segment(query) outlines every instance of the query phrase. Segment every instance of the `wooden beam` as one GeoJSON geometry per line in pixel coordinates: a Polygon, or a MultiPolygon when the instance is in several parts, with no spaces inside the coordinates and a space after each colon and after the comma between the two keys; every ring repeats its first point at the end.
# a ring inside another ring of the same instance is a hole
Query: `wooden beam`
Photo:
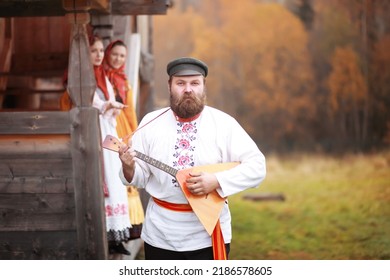
{"type": "Polygon", "coordinates": [[[30,1],[10,0],[8,1],[0,1],[0,17],[31,17],[54,16],[64,16],[67,12],[78,11],[90,11],[96,13],[120,15],[143,15],[166,14],[171,1],[169,0],[40,0],[30,1]]]}
{"type": "Polygon", "coordinates": [[[0,90],[0,96],[3,95],[20,95],[39,94],[60,94],[64,93],[65,89],[41,90],[37,89],[23,88],[8,88],[5,90],[0,90]]]}
{"type": "MultiPolygon", "coordinates": [[[[73,24],[73,30],[71,40],[71,45],[69,53],[69,58],[68,81],[67,88],[70,96],[75,106],[90,107],[92,104],[93,95],[96,88],[96,81],[90,56],[89,44],[87,36],[86,25],[87,22],[77,22],[73,24]]],[[[68,18],[72,21],[72,16],[68,18]]]]}
{"type": "MultiPolygon", "coordinates": [[[[20,210],[18,211],[4,211],[0,217],[0,232],[29,231],[64,231],[75,230],[74,209],[72,214],[71,212],[65,213],[34,213],[20,210]]],[[[20,200],[23,196],[18,197],[14,197],[15,200],[20,200]]],[[[0,203],[3,203],[2,196],[0,196],[0,203]]]]}
{"type": "Polygon", "coordinates": [[[0,135],[19,134],[70,134],[69,117],[69,112],[0,112],[0,135]]]}
{"type": "MultiPolygon", "coordinates": [[[[0,201],[1,209],[3,210],[7,209],[7,213],[11,213],[22,216],[19,218],[23,220],[23,214],[36,215],[48,214],[48,216],[52,214],[54,215],[59,214],[59,215],[70,214],[69,221],[73,221],[67,229],[75,229],[74,219],[75,205],[73,197],[73,193],[60,193],[56,194],[40,193],[24,193],[4,194],[0,193],[0,201]]],[[[14,215],[9,215],[9,219],[15,218],[14,215]]],[[[62,227],[61,223],[57,221],[58,227],[62,227]]],[[[42,219],[41,223],[45,223],[45,219],[42,219]]],[[[26,228],[21,223],[20,227],[26,228]]],[[[18,225],[14,221],[13,224],[18,225]]],[[[49,229],[48,225],[44,225],[49,229]]]]}
{"type": "Polygon", "coordinates": [[[108,249],[104,203],[102,165],[102,152],[98,111],[97,109],[92,107],[92,100],[96,87],[96,82],[90,57],[89,43],[87,36],[86,25],[89,21],[88,13],[79,13],[79,16],[75,17],[70,14],[68,18],[72,26],[71,45],[69,55],[69,59],[68,82],[67,89],[75,107],[70,111],[71,127],[71,150],[73,165],[73,176],[76,212],[76,222],[79,258],[82,259],[108,259],[108,249]]]}
{"type": "Polygon", "coordinates": [[[74,175],[74,185],[76,212],[76,220],[77,228],[79,253],[80,259],[108,259],[108,248],[106,231],[102,174],[101,154],[102,152],[98,112],[95,108],[89,107],[75,107],[70,112],[72,123],[71,143],[74,175]]]}
{"type": "Polygon", "coordinates": [[[111,0],[112,4],[112,14],[117,15],[147,15],[162,14],[166,14],[168,8],[170,4],[170,0],[111,0]]]}
{"type": "Polygon", "coordinates": [[[30,17],[53,16],[61,16],[65,15],[65,11],[62,6],[62,0],[48,0],[26,1],[14,1],[0,1],[0,17],[30,17]]]}
{"type": "Polygon", "coordinates": [[[55,69],[51,70],[45,69],[41,71],[33,71],[35,70],[27,71],[20,71],[14,72],[16,71],[8,72],[0,72],[0,79],[3,77],[28,77],[43,78],[62,77],[64,74],[64,70],[63,68],[61,69],[55,69]]]}
{"type": "Polygon", "coordinates": [[[62,75],[64,70],[68,65],[68,52],[60,52],[55,53],[54,52],[50,53],[18,53],[12,56],[12,72],[24,72],[47,71],[50,69],[53,73],[60,72],[60,70],[62,75]]]}
{"type": "Polygon", "coordinates": [[[5,194],[36,193],[54,193],[58,194],[67,193],[74,193],[72,174],[68,177],[12,177],[0,176],[0,194],[5,194]]]}
{"type": "Polygon", "coordinates": [[[91,9],[95,11],[97,11],[105,13],[110,13],[111,11],[110,0],[95,0],[93,1],[92,2],[91,9]]]}
{"type": "Polygon", "coordinates": [[[0,246],[0,256],[2,260],[33,260],[37,259],[46,260],[74,260],[78,259],[78,255],[76,245],[76,230],[71,231],[42,231],[32,232],[26,231],[0,232],[0,240],[2,240],[2,246],[0,246]]]}
{"type": "Polygon", "coordinates": [[[62,0],[62,4],[65,10],[69,12],[70,11],[86,11],[91,9],[99,12],[108,13],[110,12],[110,4],[111,0],[62,0]]]}
{"type": "Polygon", "coordinates": [[[13,178],[16,177],[21,177],[25,176],[30,177],[38,176],[43,177],[62,177],[60,176],[70,177],[72,174],[72,165],[70,164],[71,160],[59,158],[55,159],[20,158],[18,159],[5,159],[0,160],[0,176],[9,177],[13,178]]]}
{"type": "MultiPolygon", "coordinates": [[[[0,41],[3,41],[3,45],[0,49],[0,72],[7,71],[9,71],[11,67],[12,47],[12,34],[11,29],[12,23],[10,19],[6,19],[4,22],[5,28],[4,27],[4,32],[2,38],[0,38],[0,41]]],[[[8,77],[0,76],[0,90],[4,90],[7,87],[8,77]]],[[[2,108],[4,97],[0,95],[0,108],[2,108]]]]}
{"type": "Polygon", "coordinates": [[[110,0],[40,0],[30,1],[10,0],[8,1],[0,1],[0,17],[31,17],[54,16],[63,16],[69,11],[78,11],[93,10],[100,13],[110,13],[110,0]]]}
{"type": "Polygon", "coordinates": [[[27,154],[29,158],[41,158],[45,159],[52,158],[71,159],[70,148],[70,135],[19,135],[11,134],[9,135],[0,135],[0,159],[18,159],[26,157],[27,154]]]}

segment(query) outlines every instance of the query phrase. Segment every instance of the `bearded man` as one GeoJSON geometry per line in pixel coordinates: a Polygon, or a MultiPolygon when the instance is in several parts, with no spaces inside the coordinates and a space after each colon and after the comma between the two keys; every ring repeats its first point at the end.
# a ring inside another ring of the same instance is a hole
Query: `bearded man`
{"type": "Polygon", "coordinates": [[[144,241],[145,259],[150,260],[199,260],[228,259],[232,235],[230,214],[227,197],[249,188],[258,187],[265,177],[266,173],[265,157],[251,138],[234,118],[219,110],[206,105],[206,78],[208,74],[208,66],[200,60],[189,57],[174,59],[167,64],[168,84],[170,95],[170,106],[147,114],[140,123],[139,129],[128,143],[120,145],[119,154],[122,164],[121,178],[124,184],[144,188],[151,196],[146,211],[146,215],[141,237],[144,241]],[[201,171],[191,171],[182,183],[175,175],[177,170],[184,170],[195,167],[221,164],[229,162],[240,163],[229,169],[215,172],[201,171]],[[217,196],[217,201],[222,200],[221,210],[214,213],[213,203],[199,206],[190,203],[200,198],[210,203],[211,195],[217,196]],[[213,216],[217,215],[217,221],[211,233],[205,225],[204,214],[213,216]],[[139,153],[148,156],[140,158],[139,153]]]}

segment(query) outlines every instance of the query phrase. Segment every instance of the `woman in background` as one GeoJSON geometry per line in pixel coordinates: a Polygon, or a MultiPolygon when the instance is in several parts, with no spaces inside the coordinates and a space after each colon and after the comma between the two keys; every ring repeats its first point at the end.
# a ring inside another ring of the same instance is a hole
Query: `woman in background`
{"type": "MultiPolygon", "coordinates": [[[[123,41],[119,40],[115,40],[106,47],[103,65],[109,79],[114,89],[116,96],[116,100],[121,102],[126,105],[117,118],[117,132],[119,137],[126,141],[137,128],[138,124],[135,109],[133,102],[133,92],[124,70],[127,56],[127,48],[123,41]]],[[[144,212],[137,188],[128,185],[127,191],[129,206],[130,219],[132,223],[131,234],[131,239],[135,239],[140,237],[142,226],[144,219],[144,212]]]]}
{"type": "MultiPolygon", "coordinates": [[[[122,242],[127,242],[130,238],[130,230],[131,226],[128,209],[127,193],[126,188],[121,181],[118,175],[121,165],[117,155],[109,150],[103,149],[103,169],[105,201],[105,208],[107,235],[110,254],[118,253],[123,254],[130,255],[130,252],[125,249],[122,242]]],[[[93,97],[92,106],[99,110],[99,119],[102,141],[109,134],[117,137],[116,127],[117,123],[116,119],[126,105],[116,100],[114,90],[109,80],[103,67],[104,51],[103,41],[99,37],[95,36],[90,39],[90,57],[94,68],[94,72],[96,80],[96,90],[93,97]]],[[[68,110],[72,108],[71,100],[66,92],[61,98],[61,110],[68,110]]]]}

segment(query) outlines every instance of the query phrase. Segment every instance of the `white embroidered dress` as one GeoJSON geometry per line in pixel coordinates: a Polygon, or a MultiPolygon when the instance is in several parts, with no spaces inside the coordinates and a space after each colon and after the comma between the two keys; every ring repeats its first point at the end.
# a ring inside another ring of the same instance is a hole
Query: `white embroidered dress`
{"type": "MultiPolygon", "coordinates": [[[[105,204],[106,224],[109,241],[127,241],[130,237],[130,231],[131,225],[128,210],[128,205],[127,190],[118,175],[119,170],[121,170],[121,162],[117,153],[111,151],[103,148],[103,155],[104,177],[108,190],[108,197],[105,197],[105,204]]],[[[102,141],[103,141],[107,134],[117,137],[115,109],[106,110],[107,102],[103,92],[97,87],[93,100],[93,107],[97,108],[100,112],[99,117],[102,141]]],[[[106,83],[109,95],[109,100],[116,100],[112,86],[106,78],[106,83]]]]}
{"type": "MultiPolygon", "coordinates": [[[[181,169],[196,166],[226,162],[239,161],[240,165],[230,170],[216,173],[217,178],[221,187],[216,190],[223,197],[230,196],[251,187],[257,187],[264,178],[266,173],[264,157],[254,142],[234,118],[216,109],[206,106],[198,118],[190,122],[180,122],[175,116],[171,110],[157,118],[135,133],[133,137],[133,148],[176,169],[181,169]]],[[[176,212],[160,207],[151,198],[146,211],[146,216],[141,236],[144,241],[153,246],[169,250],[180,251],[187,251],[196,250],[211,246],[211,238],[193,212],[176,212]]],[[[176,181],[172,176],[136,158],[135,174],[132,182],[126,182],[122,171],[120,175],[125,185],[130,183],[138,187],[144,188],[153,197],[172,203],[184,204],[188,203],[176,181]]],[[[225,243],[231,243],[231,217],[227,202],[221,213],[220,221],[225,243]]],[[[166,108],[147,114],[141,122],[139,128],[163,112],[166,108]]]]}

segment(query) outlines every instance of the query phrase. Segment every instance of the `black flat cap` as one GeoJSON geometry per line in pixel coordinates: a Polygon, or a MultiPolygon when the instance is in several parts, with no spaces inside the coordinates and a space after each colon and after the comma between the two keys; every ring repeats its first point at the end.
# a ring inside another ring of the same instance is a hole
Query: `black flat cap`
{"type": "Polygon", "coordinates": [[[203,62],[197,59],[189,57],[181,57],[183,58],[176,59],[168,63],[167,68],[167,72],[169,76],[183,76],[202,75],[206,77],[208,73],[208,66],[203,62]]]}

